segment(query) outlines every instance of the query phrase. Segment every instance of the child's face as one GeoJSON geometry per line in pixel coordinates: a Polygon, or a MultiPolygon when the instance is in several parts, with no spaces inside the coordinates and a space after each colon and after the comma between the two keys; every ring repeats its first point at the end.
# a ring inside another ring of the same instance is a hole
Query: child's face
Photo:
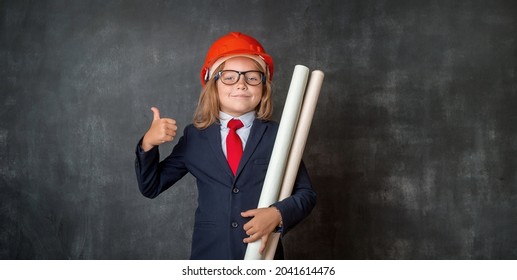
{"type": "MultiPolygon", "coordinates": [[[[261,83],[255,86],[248,85],[244,80],[244,75],[240,75],[238,82],[232,85],[227,85],[218,80],[217,85],[218,92],[221,109],[223,112],[233,116],[238,117],[248,112],[255,110],[261,100],[263,89],[263,84],[261,83]]],[[[247,71],[252,70],[260,70],[252,59],[244,57],[236,57],[226,60],[223,70],[247,71]]]]}

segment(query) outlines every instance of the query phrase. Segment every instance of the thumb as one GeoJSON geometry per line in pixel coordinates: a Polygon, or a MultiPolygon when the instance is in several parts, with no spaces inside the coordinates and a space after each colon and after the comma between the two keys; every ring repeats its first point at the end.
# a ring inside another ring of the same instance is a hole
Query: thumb
{"type": "Polygon", "coordinates": [[[160,118],[160,113],[159,109],[155,107],[151,107],[151,109],[153,112],[153,121],[155,120],[159,120],[160,118]]]}
{"type": "Polygon", "coordinates": [[[271,234],[266,234],[261,237],[261,242],[262,240],[259,250],[259,254],[261,255],[263,254],[265,249],[268,242],[269,236],[271,234]]]}

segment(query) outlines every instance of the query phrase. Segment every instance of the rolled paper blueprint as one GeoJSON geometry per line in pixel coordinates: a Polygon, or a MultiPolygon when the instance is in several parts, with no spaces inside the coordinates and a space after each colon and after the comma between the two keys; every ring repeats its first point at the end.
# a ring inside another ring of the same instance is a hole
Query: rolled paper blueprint
{"type": "MultiPolygon", "coordinates": [[[[257,208],[266,208],[277,202],[290,149],[301,108],[309,73],[309,69],[302,65],[296,65],[293,74],[291,82],[282,114],[277,134],[270,159],[261,194],[257,208]]],[[[248,244],[245,256],[245,260],[260,260],[262,257],[259,252],[262,240],[258,240],[248,244]]]]}
{"type": "MultiPolygon", "coordinates": [[[[297,126],[288,159],[278,201],[283,200],[291,195],[299,168],[301,161],[316,107],[324,77],[324,73],[320,70],[316,70],[311,73],[305,94],[297,126]]],[[[274,233],[270,235],[264,254],[266,260],[273,260],[278,243],[280,237],[280,233],[274,233]]]]}

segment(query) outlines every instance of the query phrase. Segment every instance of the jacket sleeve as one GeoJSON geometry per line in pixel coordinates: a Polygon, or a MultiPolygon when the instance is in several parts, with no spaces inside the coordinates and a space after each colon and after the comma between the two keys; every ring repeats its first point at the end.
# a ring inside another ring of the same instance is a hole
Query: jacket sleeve
{"type": "Polygon", "coordinates": [[[302,160],[293,189],[291,196],[283,200],[272,204],[280,211],[282,218],[282,224],[281,235],[283,236],[293,227],[310,214],[316,203],[316,193],[313,191],[311,182],[303,161],[302,160]]]}
{"type": "Polygon", "coordinates": [[[137,145],[136,150],[135,170],[140,191],[143,195],[149,198],[155,198],[161,193],[169,188],[184,176],[188,171],[184,162],[184,157],[186,142],[186,128],[184,134],[179,140],[172,152],[167,158],[160,162],[160,156],[158,147],[155,147],[145,153],[141,148],[141,144],[142,138],[137,145]]]}

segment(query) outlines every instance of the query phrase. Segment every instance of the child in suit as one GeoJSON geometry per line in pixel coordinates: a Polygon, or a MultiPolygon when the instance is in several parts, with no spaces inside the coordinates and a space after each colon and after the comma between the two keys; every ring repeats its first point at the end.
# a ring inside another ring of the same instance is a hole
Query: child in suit
{"type": "MultiPolygon", "coordinates": [[[[189,172],[197,179],[198,199],[192,243],[191,259],[244,259],[247,244],[262,239],[261,254],[272,231],[279,230],[283,236],[310,213],[316,203],[316,196],[313,190],[305,166],[301,164],[291,197],[275,203],[267,208],[256,209],[259,199],[279,124],[270,120],[272,114],[271,81],[273,74],[273,61],[256,39],[242,33],[232,32],[220,38],[211,46],[201,72],[202,90],[192,124],[186,127],[183,134],[169,156],[159,163],[158,145],[174,140],[177,128],[175,120],[161,117],[158,109],[153,106],[153,123],[136,147],[136,173],[141,194],[152,199],[170,187],[189,172]]],[[[276,258],[283,258],[282,245],[278,245],[276,258]]]]}

